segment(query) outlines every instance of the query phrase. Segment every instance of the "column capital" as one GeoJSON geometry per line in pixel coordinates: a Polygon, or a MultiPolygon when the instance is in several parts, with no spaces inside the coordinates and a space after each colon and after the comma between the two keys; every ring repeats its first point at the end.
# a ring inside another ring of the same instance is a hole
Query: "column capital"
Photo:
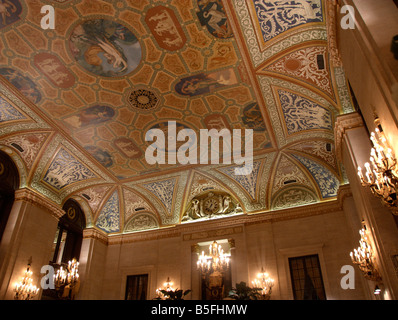
{"type": "Polygon", "coordinates": [[[342,161],[342,142],[344,134],[347,130],[364,126],[363,120],[361,116],[358,112],[352,112],[352,113],[341,115],[339,115],[336,119],[334,131],[335,144],[336,156],[338,160],[342,161]]]}
{"type": "Polygon", "coordinates": [[[200,253],[200,248],[198,244],[195,244],[191,245],[191,253],[200,253]]]}
{"type": "Polygon", "coordinates": [[[98,240],[106,245],[108,245],[108,236],[102,232],[94,228],[88,228],[83,230],[83,239],[91,239],[98,240]]]}
{"type": "Polygon", "coordinates": [[[27,202],[44,209],[50,213],[54,217],[58,220],[65,214],[65,211],[55,203],[41,195],[27,188],[23,188],[15,191],[15,201],[23,201],[27,202]]]}

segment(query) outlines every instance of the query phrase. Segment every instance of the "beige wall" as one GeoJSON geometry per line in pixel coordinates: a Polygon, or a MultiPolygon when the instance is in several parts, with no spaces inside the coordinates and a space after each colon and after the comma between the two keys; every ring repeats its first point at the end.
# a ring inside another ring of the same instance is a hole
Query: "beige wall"
{"type": "Polygon", "coordinates": [[[98,239],[84,238],[82,244],[79,261],[79,274],[81,279],[85,279],[81,283],[80,290],[77,299],[94,300],[100,299],[103,285],[103,278],[104,267],[106,263],[107,247],[106,243],[98,239]]]}
{"type": "MultiPolygon", "coordinates": [[[[168,276],[175,283],[175,287],[194,290],[188,298],[193,299],[199,299],[199,275],[196,269],[196,255],[191,249],[196,243],[222,239],[233,239],[235,244],[231,265],[233,286],[239,281],[244,281],[250,284],[263,265],[276,281],[273,290],[272,299],[293,299],[292,289],[287,258],[312,254],[319,254],[325,288],[328,299],[365,299],[366,295],[363,287],[365,282],[357,268],[355,276],[355,290],[343,290],[340,285],[340,281],[343,276],[340,272],[342,266],[351,264],[349,253],[357,244],[359,237],[355,237],[347,225],[346,215],[353,212],[345,213],[343,209],[332,212],[294,219],[278,221],[266,221],[262,223],[253,223],[237,224],[232,227],[213,229],[209,223],[209,228],[201,230],[199,222],[198,226],[199,234],[193,227],[191,232],[183,232],[173,237],[125,243],[109,244],[105,261],[102,294],[101,299],[124,299],[126,280],[128,275],[148,273],[149,277],[149,299],[154,298],[156,289],[164,283],[168,276]],[[225,235],[215,236],[217,232],[225,235]]],[[[344,202],[348,202],[348,210],[356,209],[352,205],[352,198],[348,197],[344,202]]],[[[120,241],[128,242],[129,237],[125,236],[120,241]]]]}
{"type": "MultiPolygon", "coordinates": [[[[343,186],[337,200],[312,206],[248,216],[242,216],[185,224],[171,228],[109,237],[94,229],[85,230],[80,259],[81,289],[78,298],[90,300],[107,299],[124,300],[126,281],[128,275],[148,273],[149,277],[149,299],[155,298],[156,289],[162,285],[169,276],[177,288],[193,290],[187,299],[200,299],[199,291],[200,278],[196,267],[197,253],[192,250],[197,243],[223,239],[233,240],[231,269],[233,286],[242,280],[250,284],[262,267],[276,280],[271,299],[293,299],[288,263],[288,258],[313,254],[319,255],[327,299],[371,299],[367,289],[366,282],[356,267],[354,290],[343,290],[339,284],[343,276],[340,272],[342,266],[351,264],[349,252],[358,245],[359,235],[351,227],[357,220],[356,208],[348,186],[343,186]]],[[[33,259],[34,282],[39,286],[41,277],[40,268],[50,260],[52,245],[58,220],[42,207],[26,201],[16,201],[10,219],[11,240],[1,244],[6,262],[1,265],[1,280],[2,299],[13,299],[13,283],[21,277],[31,255],[33,259]]]]}
{"type": "MultiPolygon", "coordinates": [[[[344,30],[337,25],[338,41],[338,47],[347,77],[352,87],[367,127],[370,132],[375,129],[375,114],[380,118],[380,122],[390,145],[397,156],[398,144],[397,136],[398,131],[398,62],[390,51],[392,37],[398,34],[398,10],[392,0],[340,0],[340,5],[352,5],[355,9],[355,28],[344,30]]],[[[362,187],[357,175],[357,165],[361,166],[369,160],[371,146],[368,133],[364,127],[350,128],[350,120],[348,115],[345,135],[342,140],[342,159],[351,185],[359,216],[359,220],[363,220],[367,225],[372,244],[374,248],[383,279],[383,285],[388,288],[388,298],[397,299],[398,293],[398,279],[396,275],[396,268],[392,262],[391,257],[398,254],[398,237],[396,224],[390,211],[381,205],[379,200],[372,195],[369,189],[362,187]]]]}
{"type": "Polygon", "coordinates": [[[383,67],[389,75],[389,81],[393,80],[397,81],[398,73],[398,62],[390,51],[391,43],[393,37],[398,34],[398,9],[392,0],[352,0],[357,9],[358,13],[366,26],[366,28],[373,43],[377,55],[381,57],[383,67]]]}
{"type": "Polygon", "coordinates": [[[352,87],[359,104],[367,126],[371,132],[374,128],[374,114],[378,114],[387,137],[394,150],[398,150],[398,142],[395,138],[398,134],[398,102],[396,96],[394,100],[393,86],[398,87],[398,62],[390,51],[392,37],[398,33],[398,10],[392,0],[341,0],[342,5],[348,4],[355,7],[356,24],[354,29],[343,30],[337,23],[338,46],[346,75],[352,87]]]}
{"type": "Polygon", "coordinates": [[[48,205],[44,199],[36,196],[28,190],[18,190],[16,196],[16,200],[12,208],[8,221],[0,246],[0,299],[12,300],[14,297],[14,285],[21,280],[27,267],[29,259],[32,258],[32,265],[30,269],[33,273],[33,285],[40,286],[40,280],[44,275],[40,274],[40,270],[43,265],[48,265],[51,258],[52,246],[58,223],[58,218],[52,215],[58,210],[48,205]]]}
{"type": "MultiPolygon", "coordinates": [[[[369,298],[366,288],[366,282],[356,268],[355,277],[355,290],[343,290],[339,284],[343,275],[339,273],[343,265],[350,265],[349,252],[356,246],[360,237],[349,227],[352,223],[348,219],[355,221],[356,209],[351,196],[346,192],[345,198],[332,202],[328,206],[324,204],[319,205],[317,210],[305,208],[288,210],[278,213],[272,213],[272,219],[266,219],[267,214],[232,219],[193,223],[188,226],[180,226],[166,230],[139,233],[108,238],[90,235],[83,240],[79,270],[82,282],[78,299],[124,299],[126,280],[128,275],[149,273],[149,299],[154,298],[156,289],[170,276],[176,287],[194,290],[188,299],[199,299],[199,276],[196,266],[197,254],[191,250],[196,243],[222,239],[234,239],[234,246],[231,267],[233,284],[245,280],[249,285],[263,266],[276,280],[271,299],[293,299],[287,258],[312,254],[319,254],[326,294],[328,299],[362,299],[369,298]],[[287,216],[283,221],[277,218],[287,216]]],[[[12,284],[21,277],[31,255],[33,260],[34,283],[39,285],[41,277],[40,268],[50,260],[52,244],[57,224],[57,220],[41,207],[28,202],[16,201],[10,220],[15,238],[7,245],[6,264],[2,263],[2,299],[13,299],[12,284]],[[44,227],[47,232],[37,232],[44,227]]],[[[2,242],[2,248],[8,243],[2,242]]]]}
{"type": "MultiPolygon", "coordinates": [[[[347,176],[350,181],[353,195],[358,213],[357,222],[364,221],[368,231],[368,236],[370,244],[372,245],[382,279],[383,286],[385,286],[387,294],[386,298],[397,299],[398,291],[398,279],[396,276],[396,270],[391,257],[398,254],[398,229],[391,212],[387,207],[383,206],[380,200],[373,195],[368,187],[362,187],[357,174],[357,166],[365,167],[362,165],[369,160],[371,146],[367,132],[363,126],[357,123],[357,126],[350,128],[350,121],[347,121],[342,146],[342,158],[345,168],[347,176]]],[[[352,115],[344,115],[339,118],[348,118],[352,115]]],[[[361,121],[358,115],[357,120],[361,121]]],[[[338,123],[342,123],[338,118],[338,123]]],[[[370,287],[369,290],[374,289],[370,287]]]]}

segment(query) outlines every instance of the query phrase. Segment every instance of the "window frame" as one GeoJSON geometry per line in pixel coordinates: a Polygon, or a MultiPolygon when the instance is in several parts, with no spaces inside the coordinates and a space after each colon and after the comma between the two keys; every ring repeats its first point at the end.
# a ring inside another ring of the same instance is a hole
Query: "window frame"
{"type": "Polygon", "coordinates": [[[280,288],[285,287],[287,290],[287,296],[281,298],[294,300],[294,297],[292,281],[290,275],[289,260],[287,259],[296,257],[316,254],[318,255],[320,267],[322,272],[322,276],[325,293],[327,300],[334,299],[330,288],[327,264],[325,262],[324,255],[323,251],[324,243],[316,243],[316,244],[304,246],[282,248],[278,249],[278,254],[283,263],[284,272],[282,269],[280,274],[285,276],[280,277],[280,288]]]}
{"type": "MultiPolygon", "coordinates": [[[[125,285],[125,289],[124,300],[126,301],[131,300],[133,299],[127,299],[128,294],[129,290],[128,291],[129,285],[129,278],[134,277],[138,278],[139,279],[141,277],[146,277],[146,284],[145,295],[145,299],[143,300],[148,300],[149,292],[150,291],[149,284],[149,275],[148,273],[144,273],[142,274],[137,274],[127,275],[126,278],[125,285]]],[[[135,299],[134,300],[140,301],[143,299],[135,299]]],[[[141,282],[140,280],[137,281],[141,282]]]]}
{"type": "MultiPolygon", "coordinates": [[[[307,270],[307,263],[308,259],[312,259],[315,258],[316,260],[317,268],[319,275],[320,284],[319,289],[321,289],[322,293],[324,299],[318,299],[321,300],[327,300],[323,278],[322,270],[319,259],[319,255],[317,254],[311,254],[309,255],[300,256],[294,257],[290,257],[288,258],[289,264],[290,278],[291,280],[293,296],[294,300],[313,300],[311,299],[298,299],[297,292],[302,290],[297,289],[295,284],[295,280],[304,280],[304,286],[305,284],[305,279],[298,278],[296,279],[294,273],[294,271],[292,263],[294,260],[298,261],[302,260],[304,268],[303,269],[307,270]]],[[[314,286],[313,280],[314,280],[309,274],[312,283],[314,286]]],[[[304,293],[303,294],[303,298],[305,295],[305,289],[303,289],[304,293]]],[[[315,286],[315,289],[317,289],[317,286],[315,286]]]]}

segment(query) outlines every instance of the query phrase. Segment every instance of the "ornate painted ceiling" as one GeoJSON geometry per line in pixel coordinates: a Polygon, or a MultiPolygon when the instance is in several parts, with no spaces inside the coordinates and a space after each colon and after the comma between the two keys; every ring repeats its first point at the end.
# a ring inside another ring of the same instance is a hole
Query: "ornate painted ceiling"
{"type": "Polygon", "coordinates": [[[21,186],[30,188],[61,205],[70,197],[78,200],[85,210],[86,224],[111,234],[165,227],[181,223],[189,210],[194,210],[194,200],[208,196],[231,197],[235,207],[234,214],[266,213],[270,211],[321,202],[336,198],[339,185],[345,181],[343,170],[334,153],[334,123],[337,115],[353,111],[343,70],[334,51],[333,40],[334,7],[332,1],[314,0],[158,0],[117,0],[113,1],[85,0],[0,0],[0,145],[16,162],[21,174],[21,186]],[[233,175],[235,164],[183,165],[179,164],[149,165],[145,158],[145,151],[152,142],[145,141],[145,134],[152,128],[167,130],[167,121],[176,121],[177,129],[189,128],[198,133],[200,129],[253,129],[254,164],[251,175],[233,175]],[[41,7],[50,4],[55,8],[55,29],[41,29],[41,7]]]}

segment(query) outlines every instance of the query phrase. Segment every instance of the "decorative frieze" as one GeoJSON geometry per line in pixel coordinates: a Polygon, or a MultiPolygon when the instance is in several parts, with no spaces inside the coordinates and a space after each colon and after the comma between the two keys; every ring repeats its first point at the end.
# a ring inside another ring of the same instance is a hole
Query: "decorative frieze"
{"type": "Polygon", "coordinates": [[[209,238],[218,238],[224,236],[241,233],[243,232],[243,226],[238,226],[234,227],[220,229],[210,230],[200,232],[196,232],[183,235],[183,240],[186,241],[202,239],[209,238]]]}
{"type": "Polygon", "coordinates": [[[108,245],[113,245],[130,243],[143,241],[158,240],[165,238],[181,237],[183,241],[194,241],[200,239],[216,238],[229,236],[230,237],[234,234],[244,233],[244,227],[249,225],[274,222],[292,219],[301,218],[317,215],[333,213],[343,210],[343,203],[345,198],[351,196],[351,190],[349,185],[341,185],[338,191],[336,200],[314,204],[306,206],[266,212],[260,212],[257,214],[246,214],[233,216],[221,219],[214,219],[190,223],[180,224],[173,227],[156,229],[156,230],[131,233],[130,234],[114,235],[107,237],[107,241],[108,245]]]}
{"type": "Polygon", "coordinates": [[[342,67],[342,62],[340,54],[337,43],[337,16],[336,14],[340,7],[336,0],[327,0],[326,3],[326,14],[327,18],[326,21],[327,25],[328,43],[328,49],[330,57],[331,64],[335,67],[342,67]]]}

